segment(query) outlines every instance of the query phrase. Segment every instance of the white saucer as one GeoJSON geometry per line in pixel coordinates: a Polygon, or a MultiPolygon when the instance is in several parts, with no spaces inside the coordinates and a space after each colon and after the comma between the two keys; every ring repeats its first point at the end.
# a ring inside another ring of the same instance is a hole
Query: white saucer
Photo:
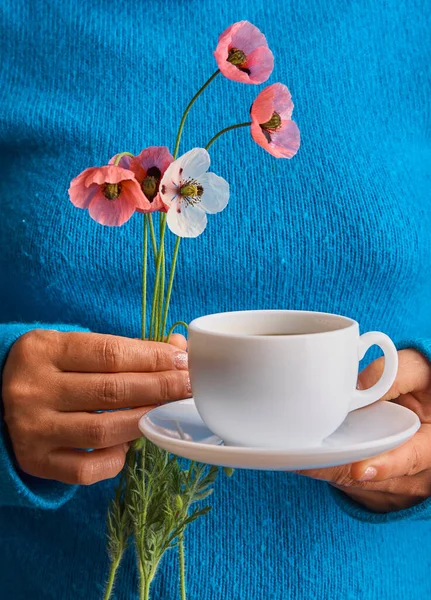
{"type": "Polygon", "coordinates": [[[176,455],[208,464],[238,468],[268,470],[295,470],[334,466],[359,461],[395,448],[411,438],[421,425],[417,415],[409,409],[391,402],[379,401],[367,407],[351,412],[341,426],[318,447],[293,450],[289,450],[233,446],[224,446],[223,441],[208,429],[197,412],[193,398],[168,404],[155,408],[140,419],[139,428],[146,437],[158,446],[176,455]]]}

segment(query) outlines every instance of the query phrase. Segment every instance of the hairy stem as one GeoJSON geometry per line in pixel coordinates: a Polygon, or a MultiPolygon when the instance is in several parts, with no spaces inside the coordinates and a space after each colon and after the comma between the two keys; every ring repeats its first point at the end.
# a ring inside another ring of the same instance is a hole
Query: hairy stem
{"type": "Polygon", "coordinates": [[[220,131],[212,138],[210,140],[205,147],[207,151],[213,143],[222,135],[227,132],[238,128],[249,126],[251,125],[251,122],[246,122],[238,124],[232,125],[223,129],[220,131]]]}
{"type": "Polygon", "coordinates": [[[146,575],[143,567],[141,563],[139,564],[140,582],[140,592],[139,599],[142,600],[149,600],[150,596],[149,597],[150,587],[151,582],[150,580],[146,575]]]}
{"type": "Polygon", "coordinates": [[[113,560],[111,564],[109,576],[105,593],[104,600],[110,600],[111,596],[117,571],[121,560],[122,554],[119,554],[117,558],[113,560]]]}
{"type": "Polygon", "coordinates": [[[185,552],[184,535],[181,535],[179,542],[179,553],[180,575],[180,596],[181,600],[186,600],[186,591],[185,568],[185,552]]]}
{"type": "Polygon", "coordinates": [[[215,78],[220,72],[220,70],[217,70],[204,84],[196,93],[191,100],[187,106],[183,114],[180,124],[176,140],[174,152],[173,156],[175,160],[178,155],[181,137],[186,119],[189,112],[194,103],[200,95],[206,88],[215,78]]]}

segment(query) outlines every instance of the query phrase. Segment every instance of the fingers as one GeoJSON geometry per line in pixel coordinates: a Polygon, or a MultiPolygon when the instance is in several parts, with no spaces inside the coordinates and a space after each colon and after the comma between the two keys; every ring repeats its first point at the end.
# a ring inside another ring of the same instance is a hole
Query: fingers
{"type": "Polygon", "coordinates": [[[80,411],[113,410],[122,408],[141,407],[192,397],[188,371],[177,370],[179,371],[166,371],[155,373],[120,373],[116,374],[78,373],[61,373],[56,382],[57,387],[55,408],[61,411],[80,411]]]}
{"type": "Polygon", "coordinates": [[[410,440],[399,447],[387,453],[353,464],[351,468],[351,474],[353,478],[359,481],[381,481],[404,476],[414,476],[421,472],[431,468],[431,425],[427,424],[423,424],[419,430],[410,440]]]}
{"type": "Polygon", "coordinates": [[[302,470],[296,471],[297,474],[320,480],[327,481],[332,483],[336,483],[340,485],[350,485],[354,482],[351,479],[350,473],[351,465],[344,465],[340,466],[317,469],[302,470]]]}
{"type": "Polygon", "coordinates": [[[417,433],[407,442],[392,451],[349,465],[320,469],[298,471],[298,474],[330,482],[343,487],[357,486],[367,483],[379,482],[406,476],[414,476],[424,471],[431,469],[431,425],[423,424],[417,433]]]}
{"type": "Polygon", "coordinates": [[[47,440],[50,446],[56,448],[103,449],[126,443],[142,437],[138,424],[140,418],[154,407],[145,407],[121,411],[89,414],[85,413],[59,413],[51,427],[46,433],[47,440]]]}
{"type": "Polygon", "coordinates": [[[47,458],[46,463],[40,466],[37,473],[32,473],[38,477],[56,480],[67,484],[90,485],[100,481],[112,478],[118,475],[124,466],[127,449],[124,445],[120,445],[110,448],[89,452],[73,450],[60,450],[50,453],[47,458]]]}
{"type": "Polygon", "coordinates": [[[179,334],[172,334],[170,338],[170,339],[169,343],[179,348],[184,351],[187,350],[187,341],[185,337],[183,335],[179,334]]]}
{"type": "Polygon", "coordinates": [[[187,353],[180,350],[171,344],[138,340],[118,336],[79,332],[60,333],[58,338],[60,347],[53,358],[55,366],[63,371],[105,373],[134,372],[156,372],[180,369],[187,369],[187,353]]]}
{"type": "MultiPolygon", "coordinates": [[[[424,356],[415,350],[409,349],[399,351],[399,364],[397,377],[392,387],[382,399],[392,400],[404,394],[424,391],[431,387],[431,371],[430,364],[424,356]]],[[[358,379],[362,389],[367,389],[373,386],[380,378],[383,372],[384,366],[384,358],[382,357],[369,364],[360,374],[358,379]]]]}

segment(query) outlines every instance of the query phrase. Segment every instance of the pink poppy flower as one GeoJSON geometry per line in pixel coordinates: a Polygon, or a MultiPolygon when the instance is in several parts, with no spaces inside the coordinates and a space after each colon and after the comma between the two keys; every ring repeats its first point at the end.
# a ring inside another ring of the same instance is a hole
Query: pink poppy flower
{"type": "Polygon", "coordinates": [[[297,125],[291,118],[294,106],[288,89],[284,84],[276,83],[263,89],[255,100],[251,108],[251,133],[254,141],[275,157],[280,158],[292,158],[298,150],[300,145],[300,133],[297,125]]]}
{"type": "Polygon", "coordinates": [[[240,21],[230,26],[220,35],[217,47],[214,53],[218,66],[223,75],[229,79],[240,82],[252,84],[260,84],[266,81],[272,73],[274,65],[274,58],[265,37],[256,26],[247,21],[240,21]]]}
{"type": "Polygon", "coordinates": [[[167,212],[167,208],[160,196],[159,192],[160,182],[166,170],[173,161],[173,157],[167,147],[152,146],[145,149],[138,155],[131,159],[128,168],[133,171],[136,179],[141,186],[142,191],[146,197],[151,207],[150,211],[146,210],[144,212],[152,212],[156,211],[167,212]]]}
{"type": "Polygon", "coordinates": [[[72,180],[69,190],[70,201],[77,207],[88,210],[91,217],[100,224],[110,226],[120,226],[130,219],[134,212],[139,209],[145,212],[149,210],[151,206],[141,189],[132,172],[119,166],[110,165],[106,166],[88,168],[72,180]]]}

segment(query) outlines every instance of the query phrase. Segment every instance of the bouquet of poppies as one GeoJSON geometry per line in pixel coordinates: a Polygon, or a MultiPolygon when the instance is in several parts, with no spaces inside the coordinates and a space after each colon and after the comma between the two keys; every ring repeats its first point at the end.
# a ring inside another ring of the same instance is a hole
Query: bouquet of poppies
{"type": "MultiPolygon", "coordinates": [[[[69,190],[70,199],[76,207],[88,210],[91,217],[100,224],[108,226],[121,226],[136,213],[143,214],[142,306],[141,339],[169,342],[171,334],[178,325],[188,326],[180,321],[168,327],[169,308],[181,238],[198,237],[207,227],[207,215],[220,212],[228,205],[230,185],[221,177],[208,171],[210,164],[209,149],[219,136],[236,128],[249,127],[254,141],[276,158],[293,158],[300,145],[299,129],[291,118],[294,105],[287,87],[279,82],[264,88],[255,99],[250,110],[251,121],[227,126],[211,138],[204,148],[195,148],[178,157],[182,134],[188,113],[199,96],[221,72],[227,79],[247,84],[263,84],[273,72],[274,59],[265,37],[257,28],[246,20],[230,26],[221,34],[214,55],[219,68],[195,94],[183,113],[172,155],[166,146],[149,146],[136,155],[129,152],[118,153],[104,166],[87,168],[72,181],[69,190]],[[166,227],[176,236],[172,259],[168,261],[165,252],[166,227]],[[150,251],[155,262],[155,274],[151,289],[147,281],[148,263],[150,251]],[[158,213],[158,220],[153,220],[153,213],[158,213]]],[[[211,493],[218,469],[195,463],[186,465],[144,439],[132,444],[108,513],[108,549],[111,567],[104,600],[111,598],[115,578],[124,550],[134,542],[140,579],[140,600],[150,599],[150,587],[165,551],[176,546],[179,550],[179,593],[181,600],[186,598],[184,547],[184,535],[187,525],[211,509],[199,504],[211,493]]],[[[232,470],[225,469],[228,476],[232,470]]]]}

